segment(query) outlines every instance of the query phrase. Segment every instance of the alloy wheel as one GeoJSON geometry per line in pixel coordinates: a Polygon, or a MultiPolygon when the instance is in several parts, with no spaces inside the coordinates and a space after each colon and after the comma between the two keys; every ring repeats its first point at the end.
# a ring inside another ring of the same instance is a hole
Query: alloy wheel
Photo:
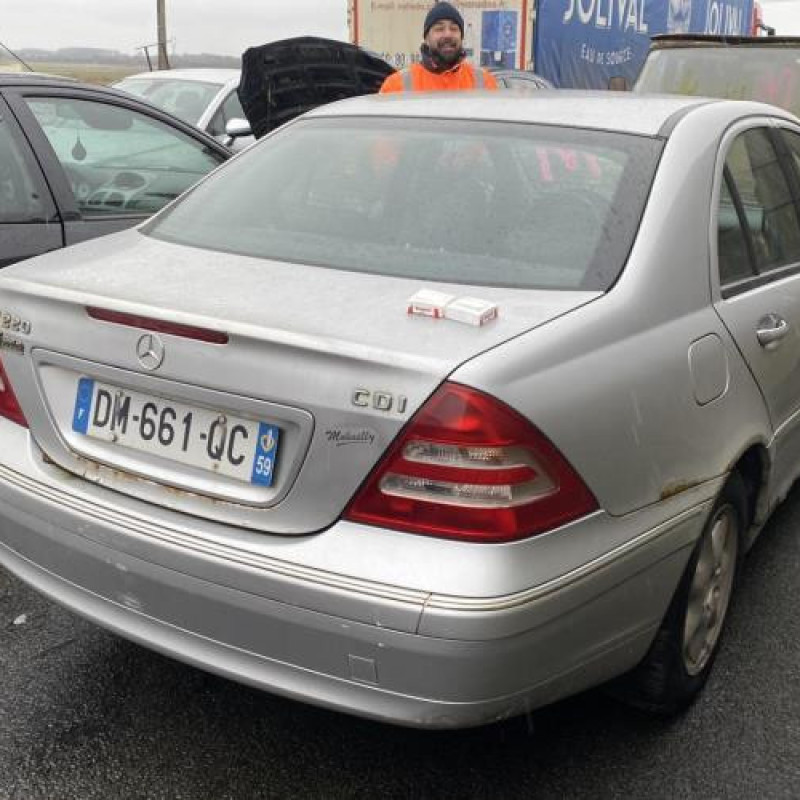
{"type": "Polygon", "coordinates": [[[727,503],[719,508],[703,536],[689,592],[682,644],[682,656],[687,673],[692,676],[699,674],[705,667],[713,653],[725,619],[731,596],[738,554],[738,517],[735,507],[727,503]]]}

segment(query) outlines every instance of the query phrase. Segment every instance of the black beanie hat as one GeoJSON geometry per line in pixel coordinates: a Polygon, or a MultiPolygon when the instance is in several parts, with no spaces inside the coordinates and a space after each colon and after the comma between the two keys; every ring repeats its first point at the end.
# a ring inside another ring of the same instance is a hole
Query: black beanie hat
{"type": "Polygon", "coordinates": [[[423,33],[423,37],[427,36],[429,29],[438,22],[444,20],[449,20],[454,22],[459,28],[463,38],[464,32],[464,21],[459,11],[448,2],[441,1],[436,3],[428,13],[425,19],[423,33]]]}

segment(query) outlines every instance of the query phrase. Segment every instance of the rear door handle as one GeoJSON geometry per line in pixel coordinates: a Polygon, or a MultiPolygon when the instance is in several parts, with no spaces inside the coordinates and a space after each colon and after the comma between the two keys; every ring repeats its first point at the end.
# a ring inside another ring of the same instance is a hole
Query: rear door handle
{"type": "Polygon", "coordinates": [[[787,321],[777,313],[770,313],[761,318],[757,323],[756,334],[759,343],[763,348],[768,350],[775,349],[789,332],[790,327],[787,321]]]}

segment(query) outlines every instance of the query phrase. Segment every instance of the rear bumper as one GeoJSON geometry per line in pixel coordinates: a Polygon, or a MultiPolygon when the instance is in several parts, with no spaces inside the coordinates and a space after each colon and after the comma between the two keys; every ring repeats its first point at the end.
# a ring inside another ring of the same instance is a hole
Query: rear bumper
{"type": "MultiPolygon", "coordinates": [[[[419,727],[461,727],[485,723],[528,710],[599,683],[633,666],[644,655],[701,528],[708,502],[699,503],[654,527],[645,529],[630,546],[523,591],[488,597],[457,596],[370,582],[313,569],[281,568],[289,561],[268,560],[260,564],[236,557],[234,549],[195,548],[176,540],[151,517],[138,516],[118,495],[93,486],[94,502],[2,467],[0,471],[0,563],[36,589],[79,614],[143,645],[233,679],[302,700],[385,721],[419,727]]],[[[340,522],[322,535],[347,539],[359,527],[340,522]]]]}

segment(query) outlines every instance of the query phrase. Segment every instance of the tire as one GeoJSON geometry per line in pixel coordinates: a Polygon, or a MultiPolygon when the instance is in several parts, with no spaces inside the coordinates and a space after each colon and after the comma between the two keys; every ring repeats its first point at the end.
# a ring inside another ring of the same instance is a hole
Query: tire
{"type": "Polygon", "coordinates": [[[746,495],[744,483],[738,473],[734,472],[717,498],[664,618],[647,655],[635,669],[620,679],[615,694],[626,702],[653,713],[666,716],[676,714],[687,707],[695,700],[710,674],[717,652],[737,577],[746,516],[746,495]]]}

